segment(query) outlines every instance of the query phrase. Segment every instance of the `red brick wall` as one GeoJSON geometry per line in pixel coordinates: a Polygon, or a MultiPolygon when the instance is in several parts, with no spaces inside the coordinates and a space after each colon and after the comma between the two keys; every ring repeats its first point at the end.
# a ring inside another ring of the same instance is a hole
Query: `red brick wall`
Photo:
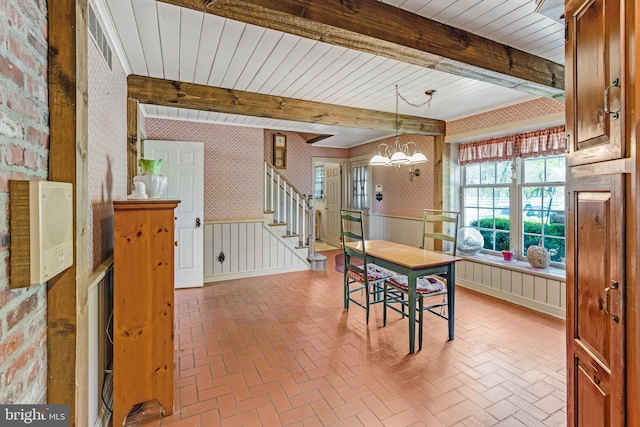
{"type": "Polygon", "coordinates": [[[46,396],[46,285],[37,285],[25,289],[9,290],[9,206],[8,179],[42,180],[48,177],[48,108],[46,76],[47,34],[46,0],[0,0],[0,260],[5,268],[0,268],[0,403],[44,403],[46,396]]]}

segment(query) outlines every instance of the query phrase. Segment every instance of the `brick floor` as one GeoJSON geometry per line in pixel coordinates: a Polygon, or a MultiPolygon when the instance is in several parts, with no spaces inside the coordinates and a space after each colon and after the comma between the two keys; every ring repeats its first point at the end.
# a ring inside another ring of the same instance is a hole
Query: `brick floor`
{"type": "Polygon", "coordinates": [[[365,324],[365,311],[354,305],[347,313],[342,306],[342,275],[334,270],[332,262],[335,251],[330,251],[326,271],[308,271],[220,282],[199,289],[176,290],[176,366],[174,415],[162,418],[157,404],[147,402],[142,412],[127,419],[127,426],[324,426],[564,426],[566,417],[564,321],[461,288],[457,288],[456,333],[454,341],[447,341],[447,321],[425,313],[424,348],[413,355],[408,354],[407,320],[392,312],[386,327],[382,327],[382,306],[373,306],[369,326],[365,324]]]}

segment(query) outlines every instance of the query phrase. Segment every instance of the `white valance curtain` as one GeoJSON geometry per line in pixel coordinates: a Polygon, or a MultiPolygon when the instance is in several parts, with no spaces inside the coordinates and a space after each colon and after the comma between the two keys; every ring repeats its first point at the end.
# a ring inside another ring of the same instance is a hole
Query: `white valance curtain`
{"type": "Polygon", "coordinates": [[[468,164],[497,161],[510,161],[516,158],[526,158],[531,157],[562,154],[566,152],[566,137],[565,126],[559,126],[542,130],[494,138],[488,140],[472,142],[459,145],[459,164],[462,166],[468,164]]]}

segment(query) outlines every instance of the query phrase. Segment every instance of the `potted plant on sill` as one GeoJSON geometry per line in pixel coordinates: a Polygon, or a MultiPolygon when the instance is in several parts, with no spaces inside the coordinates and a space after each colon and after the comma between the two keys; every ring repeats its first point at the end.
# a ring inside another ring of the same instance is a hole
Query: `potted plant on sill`
{"type": "Polygon", "coordinates": [[[512,249],[511,243],[509,240],[509,246],[507,250],[502,250],[501,252],[505,261],[512,261],[514,258],[515,253],[514,252],[512,249]]]}

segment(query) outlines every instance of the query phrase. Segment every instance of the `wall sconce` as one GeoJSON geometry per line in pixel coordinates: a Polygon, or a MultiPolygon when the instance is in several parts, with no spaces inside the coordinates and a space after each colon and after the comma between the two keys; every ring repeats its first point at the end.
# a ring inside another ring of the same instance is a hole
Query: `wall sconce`
{"type": "Polygon", "coordinates": [[[417,168],[412,170],[411,166],[409,170],[410,181],[414,181],[413,180],[414,175],[416,177],[420,176],[420,169],[417,168]]]}

